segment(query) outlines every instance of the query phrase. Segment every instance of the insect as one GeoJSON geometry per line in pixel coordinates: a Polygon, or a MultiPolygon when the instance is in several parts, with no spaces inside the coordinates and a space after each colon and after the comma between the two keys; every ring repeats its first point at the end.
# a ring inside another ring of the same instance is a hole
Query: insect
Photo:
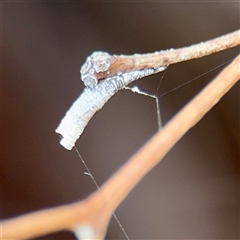
{"type": "MultiPolygon", "coordinates": [[[[84,130],[86,126],[95,113],[102,108],[107,101],[118,91],[122,89],[129,84],[134,81],[140,78],[163,71],[167,68],[163,66],[155,69],[151,68],[129,72],[119,74],[105,79],[101,81],[96,84],[93,83],[86,87],[82,93],[67,112],[65,116],[62,120],[55,132],[60,134],[62,137],[60,144],[67,149],[71,150],[80,136],[84,130]]],[[[89,78],[86,82],[90,83],[88,82],[89,78]]]]}

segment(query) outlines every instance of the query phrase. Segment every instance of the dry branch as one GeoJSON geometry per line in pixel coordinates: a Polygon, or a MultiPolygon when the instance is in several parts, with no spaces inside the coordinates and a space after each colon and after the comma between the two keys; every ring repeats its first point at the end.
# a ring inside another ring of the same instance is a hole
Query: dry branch
{"type": "MultiPolygon", "coordinates": [[[[100,67],[94,68],[90,68],[88,62],[89,57],[82,68],[86,68],[82,70],[91,69],[88,74],[92,78],[98,80],[118,74],[120,71],[121,73],[135,71],[148,68],[157,68],[161,66],[166,66],[177,63],[207,56],[211,54],[219,52],[230,48],[235,47],[240,45],[240,29],[231,33],[218,37],[214,39],[199,43],[186,47],[175,49],[172,48],[168,50],[157,51],[153,53],[144,54],[124,55],[110,55],[104,52],[105,56],[95,62],[98,62],[100,67]],[[107,61],[107,65],[102,65],[103,61],[107,61]],[[97,71],[91,70],[93,69],[97,71]]],[[[84,78],[85,70],[81,77],[84,78]]],[[[93,53],[93,58],[96,53],[93,53]]]]}

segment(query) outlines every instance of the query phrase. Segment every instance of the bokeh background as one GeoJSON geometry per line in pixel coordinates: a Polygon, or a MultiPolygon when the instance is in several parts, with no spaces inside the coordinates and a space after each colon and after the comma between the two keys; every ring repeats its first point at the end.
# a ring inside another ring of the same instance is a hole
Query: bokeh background
{"type": "MultiPolygon", "coordinates": [[[[105,51],[115,54],[128,54],[153,52],[157,50],[182,47],[213,38],[235,30],[239,28],[239,1],[228,1],[206,2],[184,1],[127,2],[25,1],[6,1],[1,3],[2,38],[1,113],[1,177],[1,218],[5,219],[38,210],[74,202],[85,198],[96,189],[90,177],[84,174],[85,169],[75,151],[68,151],[59,145],[59,137],[54,131],[67,110],[84,88],[78,71],[88,55],[97,50],[105,51]]],[[[237,84],[226,95],[204,118],[181,139],[167,155],[162,162],[151,171],[131,193],[116,211],[123,226],[131,239],[239,239],[239,84],[237,84]]],[[[100,186],[157,131],[156,105],[153,99],[122,90],[113,97],[94,117],[90,122],[76,145],[100,186]]],[[[233,59],[240,52],[238,47],[205,58],[170,66],[162,82],[159,94],[166,92],[179,85],[233,59]]],[[[224,68],[220,67],[213,71],[204,75],[194,82],[161,98],[161,112],[164,125],[172,117],[215,76],[224,68]]],[[[155,94],[162,73],[138,81],[134,83],[146,92],[155,94]]],[[[106,239],[126,239],[114,219],[110,223],[106,239]]],[[[59,232],[36,239],[76,239],[71,232],[59,232]]]]}

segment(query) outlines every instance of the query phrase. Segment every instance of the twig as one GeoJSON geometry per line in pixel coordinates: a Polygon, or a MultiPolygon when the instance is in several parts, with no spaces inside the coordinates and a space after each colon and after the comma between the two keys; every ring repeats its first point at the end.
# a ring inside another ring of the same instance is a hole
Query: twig
{"type": "Polygon", "coordinates": [[[34,237],[52,232],[66,229],[74,231],[78,237],[87,238],[103,239],[105,235],[109,220],[113,212],[134,187],[166,154],[179,139],[205,115],[220,99],[240,78],[240,73],[239,69],[240,63],[240,55],[228,66],[203,90],[188,104],[159,132],[142,148],[111,178],[97,191],[84,201],[57,208],[46,210],[2,222],[2,239],[22,239],[34,237]]]}
{"type": "Polygon", "coordinates": [[[122,73],[140,70],[150,68],[157,68],[161,66],[167,66],[171,64],[177,63],[194,59],[199,58],[234,47],[239,46],[240,44],[240,30],[238,30],[233,32],[214,39],[203,42],[186,47],[181,48],[177,49],[173,49],[165,50],[147,54],[121,55],[111,55],[107,53],[103,52],[95,52],[89,57],[83,65],[81,69],[81,78],[85,83],[85,79],[89,80],[96,83],[99,80],[108,77],[116,75],[120,72],[122,73]]]}

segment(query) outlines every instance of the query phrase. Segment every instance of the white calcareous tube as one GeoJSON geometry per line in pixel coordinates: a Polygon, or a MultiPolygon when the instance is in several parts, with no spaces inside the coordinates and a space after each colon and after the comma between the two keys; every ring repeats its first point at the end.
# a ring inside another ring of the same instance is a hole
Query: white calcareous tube
{"type": "Polygon", "coordinates": [[[89,121],[96,112],[101,109],[108,100],[119,90],[123,88],[135,80],[164,70],[167,68],[165,67],[161,67],[157,69],[152,68],[120,74],[112,77],[109,77],[99,82],[96,86],[92,87],[85,87],[83,92],[73,104],[67,112],[65,116],[58,127],[55,131],[61,135],[62,137],[60,144],[67,149],[70,150],[74,147],[75,143],[80,136],[84,130],[89,121]]]}

